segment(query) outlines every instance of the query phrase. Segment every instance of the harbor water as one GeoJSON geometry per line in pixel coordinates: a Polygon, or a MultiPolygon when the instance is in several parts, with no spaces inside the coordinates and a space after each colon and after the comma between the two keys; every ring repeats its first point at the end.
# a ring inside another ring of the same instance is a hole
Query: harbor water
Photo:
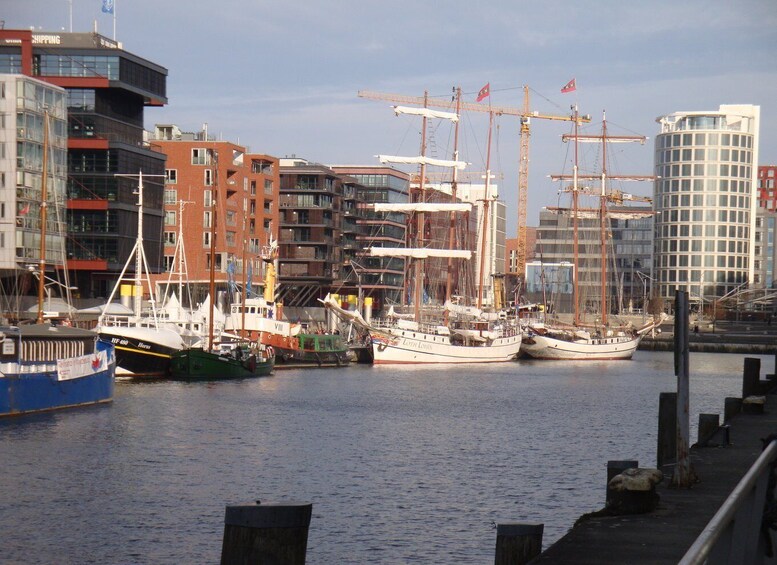
{"type": "MultiPolygon", "coordinates": [[[[672,353],[638,351],[632,361],[606,362],[525,361],[487,366],[393,367],[353,366],[341,369],[279,371],[267,378],[214,383],[142,382],[118,381],[113,404],[0,421],[0,563],[217,563],[220,555],[225,505],[254,502],[313,502],[313,512],[308,541],[307,563],[493,563],[496,534],[493,523],[522,522],[545,523],[545,547],[563,535],[579,515],[603,507],[607,460],[637,459],[642,466],[655,466],[659,392],[676,391],[672,353]]],[[[741,396],[743,355],[692,353],[691,358],[691,442],[695,441],[698,413],[722,413],[725,396],[741,396]]],[[[774,356],[762,356],[762,372],[774,372],[774,356]]]]}

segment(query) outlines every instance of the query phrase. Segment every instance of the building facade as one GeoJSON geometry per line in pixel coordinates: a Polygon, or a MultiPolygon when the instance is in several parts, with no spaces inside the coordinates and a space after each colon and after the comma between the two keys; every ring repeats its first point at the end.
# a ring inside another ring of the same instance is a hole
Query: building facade
{"type": "Polygon", "coordinates": [[[332,170],[355,179],[358,192],[357,197],[356,223],[358,227],[357,252],[346,261],[340,294],[358,295],[360,285],[363,297],[372,299],[372,307],[376,312],[389,305],[401,304],[405,278],[405,259],[400,257],[372,257],[366,250],[371,247],[405,247],[406,242],[408,215],[403,212],[375,212],[369,205],[376,203],[408,203],[409,175],[390,166],[364,166],[332,165],[332,170]]]}
{"type": "Polygon", "coordinates": [[[280,163],[280,193],[278,297],[286,306],[295,307],[321,306],[317,299],[324,297],[342,277],[343,259],[342,239],[343,231],[343,177],[329,167],[296,158],[281,158],[280,163]]]}
{"type": "Polygon", "coordinates": [[[777,177],[777,165],[764,165],[758,167],[758,207],[761,209],[774,212],[777,211],[777,187],[775,184],[777,177]]]}
{"type": "Polygon", "coordinates": [[[0,30],[0,73],[15,73],[37,78],[67,90],[68,179],[67,184],[68,232],[67,265],[82,297],[107,297],[135,244],[137,227],[137,175],[140,170],[145,175],[144,236],[149,267],[157,272],[163,268],[162,245],[164,156],[149,149],[144,143],[144,108],[166,105],[166,69],[124,50],[120,43],[95,33],[40,33],[27,30],[0,30]]]}
{"type": "MultiPolygon", "coordinates": [[[[567,295],[568,276],[577,276],[581,307],[594,312],[602,311],[600,303],[601,273],[601,225],[598,217],[588,216],[578,218],[578,272],[574,273],[572,266],[574,260],[573,225],[571,214],[552,208],[543,208],[540,212],[540,224],[536,231],[535,258],[531,270],[525,273],[527,284],[536,290],[528,299],[533,302],[540,302],[544,298],[536,292],[539,284],[551,285],[567,295]],[[537,282],[544,276],[544,283],[537,282]],[[554,278],[563,275],[562,280],[554,278]]],[[[653,217],[652,208],[632,206],[620,208],[612,206],[609,210],[609,235],[610,247],[607,251],[608,269],[608,311],[612,313],[632,312],[644,308],[646,300],[650,297],[650,274],[652,250],[653,217]]],[[[571,297],[560,296],[552,299],[557,307],[566,311],[567,302],[571,302],[571,297]]]]}
{"type": "Polygon", "coordinates": [[[67,119],[65,90],[45,82],[17,74],[0,74],[0,170],[0,271],[5,278],[16,280],[19,275],[28,276],[39,266],[41,256],[42,206],[45,191],[46,213],[44,259],[49,278],[55,269],[62,269],[65,263],[67,157],[67,119]]]}
{"type": "Polygon", "coordinates": [[[660,131],[655,140],[655,170],[657,178],[654,188],[655,231],[653,269],[658,295],[664,299],[673,299],[676,290],[687,291],[692,302],[704,302],[757,283],[754,258],[756,230],[758,145],[759,141],[759,107],[750,105],[721,105],[717,111],[678,112],[659,117],[660,131]]]}
{"type": "Polygon", "coordinates": [[[198,302],[204,300],[210,277],[210,246],[215,245],[215,270],[219,288],[242,286],[243,279],[258,293],[264,276],[262,249],[278,238],[279,213],[277,204],[280,181],[278,159],[267,155],[248,153],[246,147],[226,141],[218,141],[204,130],[192,133],[182,132],[176,125],[157,125],[149,140],[150,147],[166,156],[164,203],[164,247],[165,273],[155,278],[160,282],[170,280],[175,283],[179,274],[194,288],[193,299],[198,302]],[[185,253],[186,273],[181,267],[181,248],[185,253]],[[216,224],[214,243],[212,232],[214,220],[216,224]]]}

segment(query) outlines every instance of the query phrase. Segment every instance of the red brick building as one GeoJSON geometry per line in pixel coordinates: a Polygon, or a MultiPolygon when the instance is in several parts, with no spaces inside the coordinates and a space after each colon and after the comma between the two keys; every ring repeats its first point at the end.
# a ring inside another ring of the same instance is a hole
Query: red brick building
{"type": "Polygon", "coordinates": [[[204,132],[186,133],[171,125],[157,125],[150,147],[168,156],[165,174],[163,243],[166,273],[155,278],[159,281],[168,281],[170,271],[177,273],[179,268],[173,262],[177,239],[183,237],[189,282],[196,282],[200,291],[195,299],[203,299],[202,290],[209,281],[211,234],[212,221],[216,220],[215,252],[215,267],[219,290],[224,290],[230,277],[240,286],[243,279],[245,255],[246,277],[250,271],[254,290],[263,282],[264,272],[261,259],[261,250],[271,239],[278,240],[278,192],[280,184],[278,159],[267,155],[248,153],[245,147],[226,141],[217,141],[204,132]]]}
{"type": "Polygon", "coordinates": [[[777,165],[763,165],[758,168],[758,207],[770,211],[777,211],[777,188],[774,183],[777,182],[777,165]]]}

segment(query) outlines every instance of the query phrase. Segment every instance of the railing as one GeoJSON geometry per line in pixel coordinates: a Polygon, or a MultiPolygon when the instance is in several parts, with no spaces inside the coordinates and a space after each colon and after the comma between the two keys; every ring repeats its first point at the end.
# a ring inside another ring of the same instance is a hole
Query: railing
{"type": "Polygon", "coordinates": [[[683,565],[730,563],[766,563],[765,555],[757,556],[762,534],[762,522],[765,510],[764,506],[768,495],[774,491],[773,466],[777,457],[777,439],[773,439],[738,484],[689,549],[679,563],[683,565]]]}

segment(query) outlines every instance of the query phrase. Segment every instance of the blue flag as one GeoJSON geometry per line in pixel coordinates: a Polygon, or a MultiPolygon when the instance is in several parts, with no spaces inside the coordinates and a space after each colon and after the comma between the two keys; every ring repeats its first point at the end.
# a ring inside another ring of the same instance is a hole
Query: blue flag
{"type": "Polygon", "coordinates": [[[248,262],[247,275],[247,282],[245,292],[246,293],[246,297],[250,297],[252,292],[251,290],[252,288],[252,262],[248,262]]]}
{"type": "Polygon", "coordinates": [[[105,13],[110,14],[114,14],[114,0],[103,0],[102,7],[102,12],[105,13]]]}

